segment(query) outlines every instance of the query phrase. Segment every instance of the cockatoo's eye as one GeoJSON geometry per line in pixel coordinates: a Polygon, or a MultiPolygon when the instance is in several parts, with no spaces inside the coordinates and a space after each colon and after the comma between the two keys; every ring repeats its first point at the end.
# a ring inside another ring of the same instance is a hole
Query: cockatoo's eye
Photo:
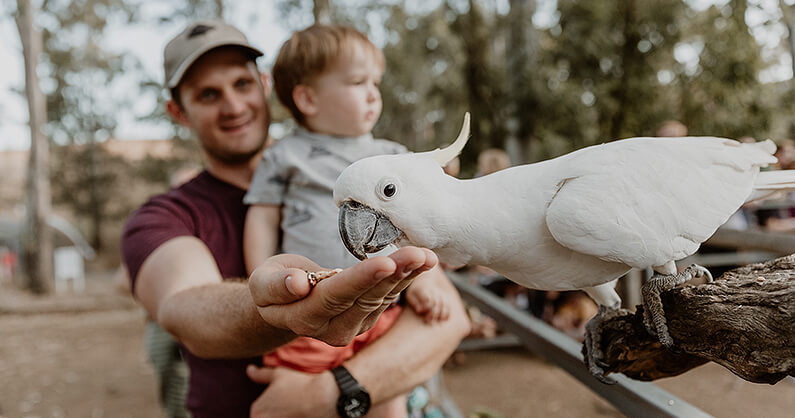
{"type": "Polygon", "coordinates": [[[399,192],[399,183],[396,179],[392,178],[383,178],[378,184],[376,191],[377,194],[380,199],[385,201],[390,200],[397,196],[399,192]]]}

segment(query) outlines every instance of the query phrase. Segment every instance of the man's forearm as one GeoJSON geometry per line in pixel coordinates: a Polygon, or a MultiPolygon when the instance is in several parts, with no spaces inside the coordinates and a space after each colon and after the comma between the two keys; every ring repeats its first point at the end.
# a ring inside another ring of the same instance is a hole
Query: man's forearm
{"type": "MultiPolygon", "coordinates": [[[[451,306],[450,317],[445,321],[427,324],[409,308],[404,309],[399,318],[390,330],[383,336],[345,363],[353,375],[370,393],[373,402],[377,403],[391,399],[395,396],[406,393],[414,387],[426,381],[438,371],[460,342],[469,333],[470,324],[462,303],[454,287],[447,279],[443,278],[445,291],[450,293],[451,306]]],[[[435,269],[429,274],[444,274],[435,269]]]]}
{"type": "Polygon", "coordinates": [[[254,305],[247,284],[243,282],[231,282],[227,281],[189,288],[178,292],[167,298],[160,306],[158,320],[163,327],[171,333],[195,355],[207,358],[239,358],[260,355],[288,342],[296,337],[291,331],[274,327],[264,322],[254,305]]]}

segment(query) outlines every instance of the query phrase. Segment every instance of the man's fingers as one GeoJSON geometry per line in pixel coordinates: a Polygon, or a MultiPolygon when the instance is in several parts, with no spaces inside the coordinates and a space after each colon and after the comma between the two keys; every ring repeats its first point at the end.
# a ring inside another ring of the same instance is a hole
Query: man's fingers
{"type": "Polygon", "coordinates": [[[365,319],[360,326],[359,333],[362,333],[367,331],[374,327],[381,315],[390,305],[385,304],[371,312],[365,319]]]}
{"type": "Polygon", "coordinates": [[[427,249],[414,247],[404,247],[388,256],[396,263],[396,272],[376,285],[368,292],[368,296],[382,298],[384,294],[391,299],[397,297],[399,293],[405,289],[417,275],[429,270],[438,264],[438,258],[433,252],[427,249]]]}
{"type": "Polygon", "coordinates": [[[246,374],[253,382],[261,384],[269,384],[273,380],[273,376],[275,371],[273,368],[265,367],[258,367],[252,364],[249,364],[246,369],[246,374]]]}
{"type": "Polygon", "coordinates": [[[386,257],[376,257],[361,262],[337,274],[331,278],[320,282],[315,291],[324,298],[324,308],[338,314],[350,308],[364,294],[385,279],[395,274],[397,267],[396,263],[391,259],[386,257]]]}
{"type": "Polygon", "coordinates": [[[305,270],[319,270],[317,265],[304,257],[293,255],[279,255],[268,259],[253,272],[249,280],[249,287],[256,306],[264,307],[275,304],[281,305],[291,303],[306,296],[311,289],[308,283],[305,270]]]}
{"type": "Polygon", "coordinates": [[[379,281],[356,300],[354,305],[332,320],[334,326],[359,328],[374,323],[386,307],[394,301],[402,290],[408,286],[416,275],[432,268],[438,263],[438,258],[430,250],[413,247],[404,247],[387,257],[377,257],[369,260],[375,260],[379,258],[386,258],[392,260],[395,264],[395,271],[379,281]]]}

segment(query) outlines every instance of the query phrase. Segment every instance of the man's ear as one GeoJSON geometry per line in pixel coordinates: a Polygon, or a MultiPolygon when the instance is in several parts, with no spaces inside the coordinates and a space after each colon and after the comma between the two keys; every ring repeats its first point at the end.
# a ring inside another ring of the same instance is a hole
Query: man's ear
{"type": "Polygon", "coordinates": [[[189,123],[186,115],[183,108],[177,102],[173,100],[169,100],[166,105],[167,111],[176,122],[183,126],[189,127],[189,123]]]}
{"type": "Polygon", "coordinates": [[[313,116],[317,111],[317,107],[314,92],[310,86],[304,85],[297,85],[293,90],[292,94],[293,100],[296,106],[301,113],[306,116],[313,116]]]}

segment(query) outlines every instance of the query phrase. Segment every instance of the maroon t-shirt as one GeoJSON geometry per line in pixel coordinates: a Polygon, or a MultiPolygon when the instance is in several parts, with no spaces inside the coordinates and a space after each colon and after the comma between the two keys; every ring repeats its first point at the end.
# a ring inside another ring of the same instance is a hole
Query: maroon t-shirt
{"type": "MultiPolygon", "coordinates": [[[[131,216],[126,225],[122,239],[122,255],[129,272],[133,290],[137,275],[146,258],[156,249],[170,239],[181,236],[195,236],[205,243],[214,257],[222,276],[226,279],[246,277],[242,246],[243,230],[247,206],[243,204],[244,190],[220,180],[204,171],[194,179],[178,188],[152,198],[131,216]]],[[[230,360],[209,360],[196,357],[182,346],[182,351],[190,369],[189,391],[187,405],[194,417],[248,417],[251,403],[264,391],[265,386],[253,383],[245,374],[245,366],[252,363],[262,365],[262,357],[230,360]]]]}

